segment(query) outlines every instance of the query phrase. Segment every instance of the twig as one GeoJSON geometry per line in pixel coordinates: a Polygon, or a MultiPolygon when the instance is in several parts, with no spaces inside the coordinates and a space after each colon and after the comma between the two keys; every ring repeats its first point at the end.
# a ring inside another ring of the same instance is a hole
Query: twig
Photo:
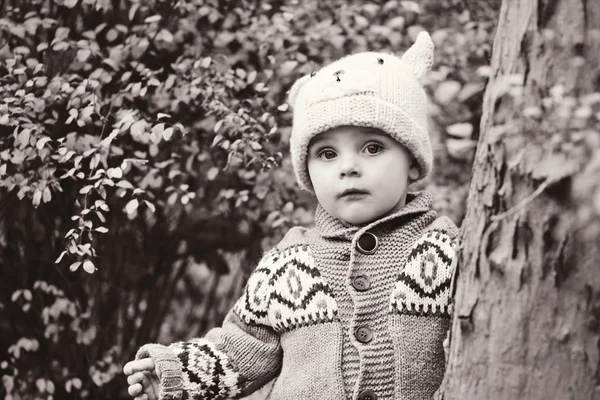
{"type": "Polygon", "coordinates": [[[517,205],[502,213],[497,215],[491,216],[490,220],[494,222],[501,220],[520,211],[536,198],[550,185],[551,181],[550,179],[546,179],[536,190],[524,199],[517,205]]]}

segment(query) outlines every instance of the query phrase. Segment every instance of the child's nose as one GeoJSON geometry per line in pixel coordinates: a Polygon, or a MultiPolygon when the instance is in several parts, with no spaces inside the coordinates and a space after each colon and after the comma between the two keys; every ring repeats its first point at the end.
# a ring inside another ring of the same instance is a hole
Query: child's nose
{"type": "Polygon", "coordinates": [[[346,157],[342,159],[340,170],[340,177],[361,176],[361,171],[358,161],[353,157],[346,157]]]}

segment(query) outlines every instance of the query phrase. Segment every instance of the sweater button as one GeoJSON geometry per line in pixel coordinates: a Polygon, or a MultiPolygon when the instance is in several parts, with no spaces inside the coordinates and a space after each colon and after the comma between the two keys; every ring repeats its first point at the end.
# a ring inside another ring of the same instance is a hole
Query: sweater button
{"type": "Polygon", "coordinates": [[[365,232],[360,237],[357,242],[357,248],[362,254],[369,255],[374,254],[378,246],[378,238],[373,234],[369,232],[365,232]]]}
{"type": "Polygon", "coordinates": [[[364,291],[368,290],[371,286],[370,280],[369,280],[367,276],[363,275],[359,275],[354,278],[352,282],[352,286],[358,291],[364,291]]]}
{"type": "Polygon", "coordinates": [[[371,390],[365,390],[361,392],[358,397],[358,400],[377,400],[377,395],[371,390]]]}
{"type": "Polygon", "coordinates": [[[363,326],[358,328],[355,330],[355,336],[358,341],[362,343],[368,343],[372,340],[373,336],[372,330],[368,327],[367,326],[363,326]]]}

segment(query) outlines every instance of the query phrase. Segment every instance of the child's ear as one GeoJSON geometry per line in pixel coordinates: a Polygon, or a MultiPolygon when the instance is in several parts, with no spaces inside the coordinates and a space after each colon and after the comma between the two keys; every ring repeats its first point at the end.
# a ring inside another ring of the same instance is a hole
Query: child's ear
{"type": "Polygon", "coordinates": [[[412,182],[416,181],[419,177],[420,170],[417,162],[413,160],[410,165],[408,173],[409,181],[412,182]]]}

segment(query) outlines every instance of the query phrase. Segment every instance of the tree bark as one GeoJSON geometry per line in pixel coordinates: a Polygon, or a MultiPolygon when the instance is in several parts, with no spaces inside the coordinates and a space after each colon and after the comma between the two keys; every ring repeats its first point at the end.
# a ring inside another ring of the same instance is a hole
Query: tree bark
{"type": "Polygon", "coordinates": [[[440,391],[444,399],[600,399],[600,253],[600,186],[600,161],[599,103],[586,94],[600,91],[600,0],[503,0],[492,55],[490,80],[486,90],[480,136],[467,203],[468,209],[462,225],[462,241],[446,375],[440,391]]]}

